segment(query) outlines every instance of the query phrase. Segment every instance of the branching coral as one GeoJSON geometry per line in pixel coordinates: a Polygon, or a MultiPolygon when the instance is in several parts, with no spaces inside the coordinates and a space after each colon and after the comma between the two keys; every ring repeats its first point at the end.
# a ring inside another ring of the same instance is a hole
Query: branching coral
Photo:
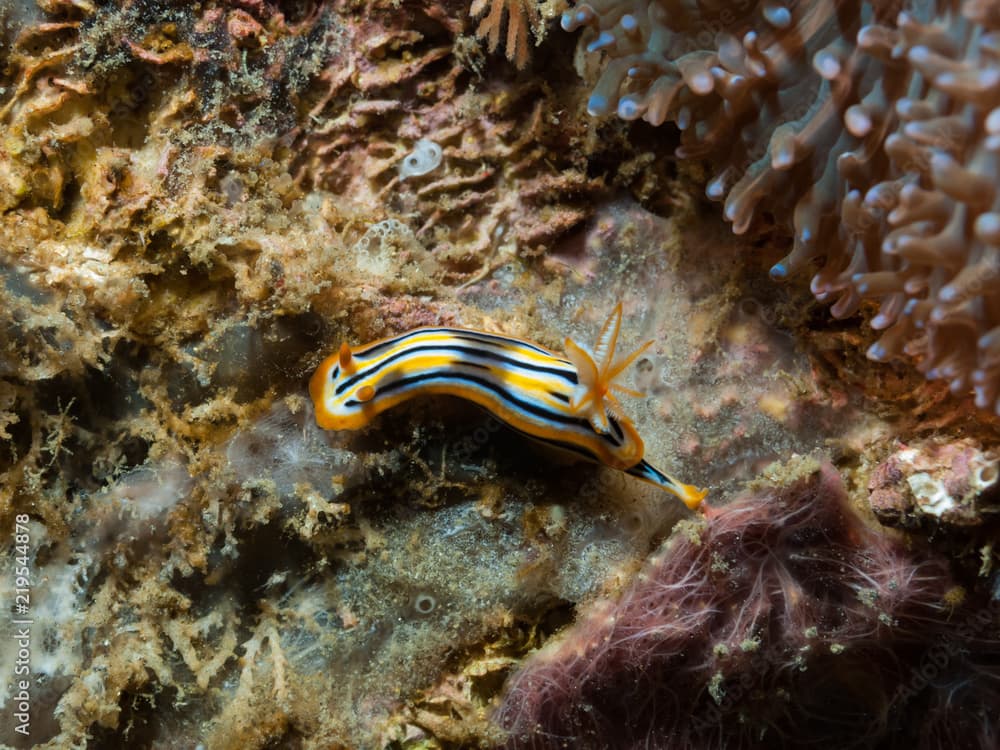
{"type": "Polygon", "coordinates": [[[488,11],[477,27],[476,34],[488,41],[489,52],[494,52],[499,45],[505,14],[507,18],[507,31],[505,43],[505,54],[520,70],[525,67],[529,58],[528,37],[529,30],[537,29],[540,23],[540,15],[535,0],[473,0],[470,10],[470,15],[477,17],[488,11]]]}
{"type": "Polygon", "coordinates": [[[659,124],[670,119],[682,129],[680,156],[710,158],[721,169],[706,187],[709,198],[725,201],[725,215],[737,233],[746,231],[756,216],[765,212],[791,225],[795,247],[771,272],[777,278],[812,269],[812,290],[839,318],[854,313],[866,298],[879,302],[872,326],[886,332],[867,352],[872,359],[884,360],[905,352],[914,356],[928,378],[946,380],[955,393],[975,392],[977,405],[1000,412],[1000,301],[995,283],[1000,275],[1000,197],[995,189],[1000,138],[1000,56],[1000,9],[993,1],[914,3],[900,11],[897,3],[681,3],[670,0],[596,0],[564,13],[564,28],[590,27],[587,50],[607,52],[609,60],[590,99],[589,111],[659,124]]]}
{"type": "Polygon", "coordinates": [[[817,470],[806,461],[791,470],[800,477],[780,489],[764,488],[720,509],[709,509],[707,523],[689,523],[678,529],[618,602],[597,605],[559,639],[541,649],[512,680],[498,718],[511,732],[511,747],[561,747],[572,738],[574,747],[803,747],[816,738],[838,746],[939,747],[959,738],[983,748],[995,746],[1000,693],[995,650],[999,612],[996,601],[964,599],[942,559],[911,552],[864,525],[849,508],[840,477],[829,465],[817,470]],[[932,678],[919,677],[930,653],[935,660],[932,678]]]}

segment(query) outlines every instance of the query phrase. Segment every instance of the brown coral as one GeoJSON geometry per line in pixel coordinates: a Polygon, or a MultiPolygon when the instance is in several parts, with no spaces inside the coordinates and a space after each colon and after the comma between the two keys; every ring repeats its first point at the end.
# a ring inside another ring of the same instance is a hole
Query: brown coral
{"type": "MultiPolygon", "coordinates": [[[[355,202],[375,207],[376,214],[360,217],[367,221],[380,220],[393,211],[407,215],[417,238],[442,262],[445,281],[472,282],[515,253],[534,254],[551,246],[557,238],[583,223],[607,188],[604,178],[587,174],[587,160],[569,146],[587,136],[587,125],[558,118],[560,106],[543,79],[531,78],[513,83],[490,76],[470,87],[468,68],[478,66],[451,54],[453,37],[462,26],[415,4],[405,10],[373,11],[369,18],[349,30],[351,42],[340,65],[325,69],[318,79],[327,89],[311,108],[309,127],[294,131],[295,179],[303,189],[321,189],[352,196],[355,202]],[[399,164],[421,138],[439,145],[444,156],[439,166],[425,174],[401,181],[396,171],[399,164]],[[421,82],[436,76],[434,86],[421,82]]],[[[538,9],[528,4],[510,6],[510,17],[538,18],[538,9]]],[[[496,13],[493,9],[480,26],[483,34],[496,13]]],[[[490,8],[507,8],[502,2],[490,8]]]]}
{"type": "Polygon", "coordinates": [[[487,40],[489,51],[494,52],[499,44],[505,14],[507,18],[507,31],[504,50],[508,59],[520,69],[526,68],[529,57],[528,34],[530,29],[537,28],[540,22],[540,16],[535,0],[474,0],[470,8],[470,13],[474,18],[486,14],[479,23],[476,32],[477,36],[487,40]]]}
{"type": "Polygon", "coordinates": [[[725,216],[741,234],[759,214],[768,213],[792,228],[795,247],[771,272],[779,278],[816,266],[811,287],[818,298],[832,303],[832,313],[839,318],[857,311],[864,299],[875,299],[881,306],[871,325],[886,332],[867,354],[880,361],[905,352],[914,356],[927,378],[945,378],[955,393],[975,392],[977,405],[1000,411],[1000,299],[995,281],[1000,277],[1000,223],[996,155],[1000,145],[1000,49],[1000,6],[987,0],[917,4],[900,12],[897,4],[858,1],[842,6],[820,3],[789,5],[768,2],[729,6],[706,2],[683,4],[665,0],[597,0],[564,13],[563,28],[591,27],[588,51],[607,50],[608,63],[589,101],[592,114],[616,111],[622,118],[675,123],[682,129],[680,156],[711,158],[721,169],[706,187],[709,198],[725,201],[725,216]]]}

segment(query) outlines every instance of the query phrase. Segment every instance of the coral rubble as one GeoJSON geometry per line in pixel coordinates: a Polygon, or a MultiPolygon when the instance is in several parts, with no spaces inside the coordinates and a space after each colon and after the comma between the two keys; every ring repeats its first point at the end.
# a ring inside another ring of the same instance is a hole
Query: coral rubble
{"type": "Polygon", "coordinates": [[[737,233],[746,231],[755,217],[765,213],[788,225],[795,241],[791,253],[771,270],[776,278],[808,270],[816,298],[829,302],[836,317],[851,315],[868,299],[879,304],[871,325],[884,333],[867,351],[875,361],[910,353],[927,378],[945,380],[956,394],[974,391],[977,405],[1000,413],[1000,301],[996,283],[1000,266],[1000,194],[996,189],[1000,143],[1000,9],[993,1],[885,3],[680,3],[669,0],[593,0],[563,13],[564,29],[587,27],[586,50],[605,53],[607,61],[590,99],[589,111],[659,124],[670,119],[681,129],[680,157],[708,157],[719,170],[707,185],[708,198],[725,201],[725,215],[737,233]]]}
{"type": "Polygon", "coordinates": [[[939,436],[895,445],[894,451],[874,467],[868,480],[868,503],[878,521],[887,527],[900,529],[916,536],[926,536],[936,549],[947,554],[970,575],[982,579],[992,576],[996,565],[996,534],[1000,512],[1000,488],[998,484],[998,460],[994,444],[985,449],[980,441],[967,437],[949,439],[939,436]]]}
{"type": "Polygon", "coordinates": [[[970,438],[952,442],[921,444],[902,446],[873,472],[869,485],[871,506],[878,519],[886,525],[912,527],[921,526],[921,521],[933,519],[952,526],[979,526],[1000,510],[997,506],[998,457],[987,451],[970,438]]]}

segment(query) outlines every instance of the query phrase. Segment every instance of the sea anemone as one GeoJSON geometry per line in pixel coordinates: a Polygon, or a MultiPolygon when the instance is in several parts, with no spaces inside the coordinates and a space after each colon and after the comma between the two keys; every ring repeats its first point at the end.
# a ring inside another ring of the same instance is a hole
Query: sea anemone
{"type": "Polygon", "coordinates": [[[983,651],[986,645],[996,653],[999,602],[976,601],[954,582],[945,559],[911,551],[866,526],[849,507],[842,480],[832,466],[812,463],[793,468],[797,476],[784,487],[759,490],[721,508],[708,508],[705,521],[680,526],[618,602],[600,602],[561,637],[532,656],[510,682],[497,718],[510,732],[510,747],[690,747],[803,747],[820,736],[828,746],[938,746],[954,736],[992,748],[999,737],[995,718],[1000,710],[1000,663],[983,651]]]}
{"type": "Polygon", "coordinates": [[[857,2],[843,3],[680,3],[669,0],[593,0],[563,14],[564,29],[588,28],[587,51],[606,53],[608,61],[589,101],[589,112],[660,124],[670,119],[682,130],[678,156],[710,158],[718,171],[706,186],[708,198],[725,202],[724,215],[741,234],[763,213],[786,225],[795,240],[790,254],[771,269],[776,279],[809,271],[812,291],[838,318],[853,314],[867,298],[880,306],[870,325],[885,333],[867,350],[870,359],[883,361],[906,352],[929,379],[944,379],[955,393],[974,392],[977,405],[1000,412],[1000,197],[997,191],[997,152],[1000,148],[1000,5],[990,1],[913,3],[857,2]]]}

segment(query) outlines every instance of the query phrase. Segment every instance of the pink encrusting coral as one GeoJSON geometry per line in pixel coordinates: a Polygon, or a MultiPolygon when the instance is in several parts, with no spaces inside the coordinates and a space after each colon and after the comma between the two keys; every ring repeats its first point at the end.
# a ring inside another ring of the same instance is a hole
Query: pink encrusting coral
{"type": "Polygon", "coordinates": [[[706,189],[709,198],[726,202],[724,212],[737,234],[746,231],[761,213],[789,223],[795,243],[789,255],[771,270],[776,279],[809,270],[812,290],[840,318],[854,313],[866,298],[879,302],[871,326],[885,333],[867,352],[874,361],[909,353],[929,379],[944,379],[955,393],[974,392],[977,405],[1000,412],[1000,196],[996,191],[1000,135],[1000,3],[990,0],[959,2],[742,3],[678,2],[671,0],[596,0],[578,5],[563,15],[564,29],[587,27],[587,51],[604,51],[609,59],[589,101],[590,112],[599,115],[615,111],[621,118],[676,123],[682,132],[678,156],[709,158],[719,170],[706,189]]]}
{"type": "Polygon", "coordinates": [[[1000,736],[995,718],[1000,710],[1000,667],[996,659],[1000,602],[973,599],[953,581],[944,559],[912,552],[867,527],[850,509],[841,478],[832,467],[803,461],[787,486],[759,490],[724,507],[707,509],[707,521],[680,526],[617,603],[601,602],[558,639],[534,655],[512,679],[497,717],[510,732],[510,747],[661,747],[804,747],[821,737],[826,746],[946,747],[961,738],[969,745],[994,748],[1000,736]]]}
{"type": "Polygon", "coordinates": [[[917,528],[925,524],[934,528],[977,527],[986,525],[997,512],[998,488],[1000,461],[992,451],[984,450],[974,439],[965,438],[948,442],[936,441],[920,441],[901,446],[874,470],[869,481],[869,503],[878,520],[886,526],[917,528]]]}

